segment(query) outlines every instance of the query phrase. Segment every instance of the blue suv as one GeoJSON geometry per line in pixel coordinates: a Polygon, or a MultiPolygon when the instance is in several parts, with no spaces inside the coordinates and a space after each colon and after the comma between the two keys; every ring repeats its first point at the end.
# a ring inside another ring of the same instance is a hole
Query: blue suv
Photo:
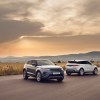
{"type": "Polygon", "coordinates": [[[26,63],[25,64],[23,70],[23,77],[24,79],[28,79],[28,77],[33,76],[31,77],[36,77],[37,81],[39,82],[43,80],[44,79],[57,79],[58,82],[61,82],[64,78],[64,72],[62,67],[56,65],[50,61],[49,60],[41,59],[34,59],[36,60],[31,60],[26,63]]]}

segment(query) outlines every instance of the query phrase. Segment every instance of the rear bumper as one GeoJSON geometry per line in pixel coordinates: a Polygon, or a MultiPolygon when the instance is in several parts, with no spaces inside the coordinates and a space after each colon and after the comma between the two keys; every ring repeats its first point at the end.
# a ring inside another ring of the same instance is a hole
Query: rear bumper
{"type": "Polygon", "coordinates": [[[67,69],[66,72],[69,73],[67,72],[72,73],[78,73],[80,71],[76,69],[67,69]]]}

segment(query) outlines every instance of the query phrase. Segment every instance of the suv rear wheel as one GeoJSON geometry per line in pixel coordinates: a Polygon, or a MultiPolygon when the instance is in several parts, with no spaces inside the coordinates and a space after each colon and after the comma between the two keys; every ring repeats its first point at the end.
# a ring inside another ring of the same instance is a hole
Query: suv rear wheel
{"type": "Polygon", "coordinates": [[[82,68],[80,69],[78,74],[81,76],[85,75],[84,74],[84,69],[82,68]]]}
{"type": "Polygon", "coordinates": [[[98,73],[98,69],[96,67],[93,72],[94,75],[97,75],[98,73]]]}
{"type": "Polygon", "coordinates": [[[28,79],[27,71],[25,69],[23,72],[23,77],[24,79],[28,79]]]}

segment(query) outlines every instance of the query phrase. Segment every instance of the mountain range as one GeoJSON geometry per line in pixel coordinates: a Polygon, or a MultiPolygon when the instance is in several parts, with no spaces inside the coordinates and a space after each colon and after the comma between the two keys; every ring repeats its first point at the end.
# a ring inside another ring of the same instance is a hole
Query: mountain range
{"type": "Polygon", "coordinates": [[[32,59],[48,59],[54,62],[60,61],[67,62],[69,60],[76,60],[74,59],[83,60],[89,60],[100,61],[100,51],[94,51],[85,53],[73,54],[64,55],[52,56],[37,56],[39,57],[35,56],[30,56],[16,57],[10,56],[6,57],[2,57],[0,58],[0,62],[25,62],[32,59]]]}

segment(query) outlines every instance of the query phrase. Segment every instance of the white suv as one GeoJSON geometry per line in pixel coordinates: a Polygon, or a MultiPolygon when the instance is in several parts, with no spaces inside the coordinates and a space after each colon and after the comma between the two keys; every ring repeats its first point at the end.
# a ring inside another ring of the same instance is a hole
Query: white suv
{"type": "Polygon", "coordinates": [[[72,61],[68,61],[68,63],[66,65],[66,73],[67,75],[71,75],[71,73],[77,73],[81,76],[85,74],[86,73],[91,73],[95,75],[99,74],[98,73],[98,69],[97,66],[93,64],[88,61],[82,60],[70,60],[72,61]]]}

